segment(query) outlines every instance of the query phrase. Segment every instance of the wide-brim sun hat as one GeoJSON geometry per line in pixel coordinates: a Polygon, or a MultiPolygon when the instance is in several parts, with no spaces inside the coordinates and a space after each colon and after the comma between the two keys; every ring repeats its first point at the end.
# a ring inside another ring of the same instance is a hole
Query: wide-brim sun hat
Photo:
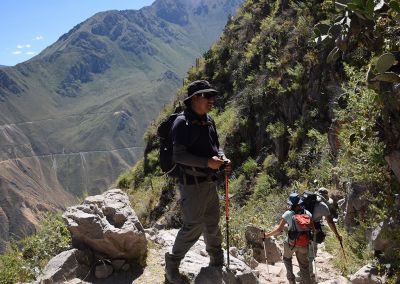
{"type": "Polygon", "coordinates": [[[291,195],[290,193],[288,200],[287,199],[287,204],[289,204],[291,206],[297,205],[301,205],[303,202],[303,201],[299,195],[298,193],[292,193],[291,195]]]}
{"type": "Polygon", "coordinates": [[[218,92],[208,81],[204,80],[196,80],[198,81],[194,81],[190,84],[189,85],[187,89],[187,98],[184,99],[185,104],[186,103],[190,101],[192,97],[201,94],[213,95],[217,95],[219,93],[218,92]]]}

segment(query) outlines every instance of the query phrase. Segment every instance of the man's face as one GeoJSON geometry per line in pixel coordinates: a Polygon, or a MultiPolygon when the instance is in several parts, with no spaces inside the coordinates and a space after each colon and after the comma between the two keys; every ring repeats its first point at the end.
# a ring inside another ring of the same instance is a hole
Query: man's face
{"type": "Polygon", "coordinates": [[[204,94],[196,95],[192,97],[192,107],[197,113],[201,114],[205,114],[211,111],[214,105],[215,99],[215,98],[214,94],[210,93],[206,93],[204,94]]]}

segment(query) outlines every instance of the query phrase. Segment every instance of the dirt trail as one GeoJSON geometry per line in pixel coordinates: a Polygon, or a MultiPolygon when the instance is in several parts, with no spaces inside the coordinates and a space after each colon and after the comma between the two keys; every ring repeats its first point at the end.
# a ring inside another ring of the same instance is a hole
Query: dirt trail
{"type": "MultiPolygon", "coordinates": [[[[316,259],[317,277],[317,283],[332,284],[342,284],[349,283],[347,279],[341,276],[339,271],[330,264],[330,260],[334,257],[326,251],[324,244],[318,245],[318,251],[316,259]]],[[[286,270],[283,262],[279,262],[274,265],[268,265],[268,271],[266,263],[261,263],[254,269],[260,271],[260,275],[259,279],[260,283],[272,283],[277,284],[284,283],[288,283],[286,276],[286,270]]],[[[299,270],[297,261],[295,256],[293,256],[294,273],[296,276],[299,270]]]]}

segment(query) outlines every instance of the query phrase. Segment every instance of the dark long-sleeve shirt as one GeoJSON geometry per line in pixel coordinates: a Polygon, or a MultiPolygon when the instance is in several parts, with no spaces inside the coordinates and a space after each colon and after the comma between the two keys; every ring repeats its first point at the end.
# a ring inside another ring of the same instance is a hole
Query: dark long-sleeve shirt
{"type": "MultiPolygon", "coordinates": [[[[208,167],[208,160],[214,156],[219,156],[223,153],[219,146],[218,135],[214,123],[211,118],[207,115],[200,116],[190,109],[186,109],[183,116],[178,116],[174,122],[172,129],[173,151],[173,158],[175,162],[183,166],[184,169],[195,167],[195,170],[206,174],[208,175],[216,172],[208,167]]],[[[189,176],[189,184],[191,178],[189,176]]]]}

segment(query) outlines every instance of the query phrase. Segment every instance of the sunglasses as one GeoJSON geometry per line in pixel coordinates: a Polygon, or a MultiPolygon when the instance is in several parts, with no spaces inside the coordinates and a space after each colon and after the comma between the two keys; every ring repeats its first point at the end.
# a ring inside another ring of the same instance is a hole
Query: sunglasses
{"type": "Polygon", "coordinates": [[[211,92],[207,93],[201,93],[196,95],[196,96],[200,96],[205,98],[208,99],[215,97],[216,94],[211,92]]]}

